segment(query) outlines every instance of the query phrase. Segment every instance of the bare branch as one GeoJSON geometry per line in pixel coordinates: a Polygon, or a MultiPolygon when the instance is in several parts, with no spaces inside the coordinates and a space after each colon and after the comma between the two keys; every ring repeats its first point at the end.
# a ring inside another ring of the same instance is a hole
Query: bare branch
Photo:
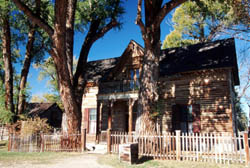
{"type": "Polygon", "coordinates": [[[167,14],[172,10],[181,4],[187,1],[188,0],[172,0],[164,4],[160,11],[159,12],[156,19],[155,18],[154,25],[157,27],[159,27],[161,23],[167,14]]]}
{"type": "Polygon", "coordinates": [[[138,0],[137,13],[136,21],[135,24],[136,24],[140,27],[143,37],[144,41],[146,40],[146,36],[145,38],[146,34],[146,31],[144,23],[142,21],[142,17],[141,13],[142,7],[142,0],[138,0]]]}
{"type": "Polygon", "coordinates": [[[43,29],[48,33],[51,38],[54,32],[53,28],[48,25],[48,23],[39,16],[37,15],[22,2],[20,1],[22,0],[12,0],[18,8],[26,14],[32,21],[33,22],[43,29]]]}

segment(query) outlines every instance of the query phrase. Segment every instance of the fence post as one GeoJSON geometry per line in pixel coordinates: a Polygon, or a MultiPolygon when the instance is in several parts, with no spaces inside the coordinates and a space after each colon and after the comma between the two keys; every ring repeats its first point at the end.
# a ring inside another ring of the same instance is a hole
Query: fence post
{"type": "Polygon", "coordinates": [[[110,154],[111,152],[111,129],[107,129],[107,153],[110,154]]]}
{"type": "Polygon", "coordinates": [[[86,128],[84,129],[82,129],[81,134],[81,142],[82,152],[86,150],[86,128]]]}
{"type": "Polygon", "coordinates": [[[41,139],[41,148],[40,152],[44,152],[44,134],[42,133],[40,133],[41,139]]]}
{"type": "Polygon", "coordinates": [[[249,148],[248,137],[248,133],[246,132],[245,131],[243,135],[244,139],[244,145],[245,153],[246,159],[245,157],[246,161],[245,159],[246,162],[247,167],[248,166],[250,162],[249,153],[249,148]]]}
{"type": "Polygon", "coordinates": [[[12,142],[13,134],[10,133],[9,135],[8,146],[8,151],[11,151],[12,146],[12,142]]]}
{"type": "Polygon", "coordinates": [[[176,130],[176,158],[179,162],[180,160],[181,156],[180,158],[181,154],[181,141],[180,137],[181,131],[180,130],[176,130]]]}

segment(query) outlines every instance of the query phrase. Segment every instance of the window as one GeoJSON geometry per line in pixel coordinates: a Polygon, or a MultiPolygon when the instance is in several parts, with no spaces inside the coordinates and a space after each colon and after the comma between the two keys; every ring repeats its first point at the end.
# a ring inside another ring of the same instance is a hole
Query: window
{"type": "Polygon", "coordinates": [[[89,111],[89,117],[90,115],[89,120],[92,121],[96,121],[96,109],[94,108],[90,108],[89,111]]]}
{"type": "Polygon", "coordinates": [[[96,125],[97,113],[96,108],[85,108],[84,119],[84,123],[86,127],[87,131],[87,133],[92,134],[96,133],[96,125]]]}
{"type": "Polygon", "coordinates": [[[176,105],[172,106],[172,125],[173,131],[177,130],[181,130],[182,132],[193,133],[193,132],[195,133],[200,132],[200,109],[199,105],[195,104],[193,105],[176,105]]]}
{"type": "Polygon", "coordinates": [[[138,90],[139,88],[139,69],[130,69],[130,77],[129,75],[130,83],[130,89],[134,90],[138,90]]]}

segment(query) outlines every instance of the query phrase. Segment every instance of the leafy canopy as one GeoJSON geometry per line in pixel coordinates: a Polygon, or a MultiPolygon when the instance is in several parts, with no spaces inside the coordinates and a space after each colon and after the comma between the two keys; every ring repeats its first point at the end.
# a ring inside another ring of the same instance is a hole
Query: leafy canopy
{"type": "Polygon", "coordinates": [[[82,33],[86,30],[87,30],[91,22],[98,21],[102,22],[101,23],[99,27],[99,31],[100,30],[107,25],[106,24],[114,20],[118,21],[119,25],[116,27],[120,28],[121,26],[121,21],[118,19],[121,19],[122,14],[125,12],[123,7],[122,6],[122,1],[120,0],[87,0],[89,1],[84,0],[80,0],[77,4],[76,14],[75,21],[76,30],[82,32],[82,33]]]}
{"type": "MultiPolygon", "coordinates": [[[[192,44],[200,42],[212,41],[213,40],[219,38],[223,35],[224,36],[233,36],[243,32],[250,31],[249,27],[250,23],[236,13],[234,4],[227,2],[229,1],[213,0],[215,1],[207,0],[201,0],[197,1],[188,1],[177,8],[173,15],[172,19],[174,30],[168,35],[166,37],[163,44],[163,48],[178,47],[192,44]]],[[[238,4],[239,6],[242,4],[238,4]]]]}

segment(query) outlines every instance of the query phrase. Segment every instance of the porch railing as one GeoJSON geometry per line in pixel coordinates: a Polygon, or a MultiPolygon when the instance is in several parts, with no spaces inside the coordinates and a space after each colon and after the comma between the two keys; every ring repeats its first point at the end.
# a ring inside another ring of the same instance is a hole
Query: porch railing
{"type": "Polygon", "coordinates": [[[122,92],[135,91],[139,90],[139,82],[135,80],[124,80],[122,81],[105,82],[104,82],[100,84],[100,92],[99,92],[100,94],[117,93],[122,92]]]}

